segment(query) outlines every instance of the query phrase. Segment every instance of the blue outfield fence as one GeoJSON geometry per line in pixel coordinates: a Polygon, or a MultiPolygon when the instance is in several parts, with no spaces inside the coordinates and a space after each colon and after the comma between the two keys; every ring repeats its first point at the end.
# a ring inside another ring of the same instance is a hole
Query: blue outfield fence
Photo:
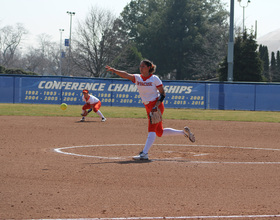
{"type": "MultiPolygon", "coordinates": [[[[103,106],[114,106],[143,107],[136,85],[128,80],[118,79],[84,78],[53,76],[33,76],[11,75],[0,75],[0,103],[21,103],[44,104],[57,104],[66,103],[69,105],[81,105],[85,103],[82,100],[82,89],[88,89],[94,95],[100,99],[103,106]]],[[[207,109],[232,110],[269,111],[280,111],[280,84],[262,83],[227,83],[196,81],[163,81],[164,87],[167,95],[164,101],[165,107],[170,108],[207,109]]]]}

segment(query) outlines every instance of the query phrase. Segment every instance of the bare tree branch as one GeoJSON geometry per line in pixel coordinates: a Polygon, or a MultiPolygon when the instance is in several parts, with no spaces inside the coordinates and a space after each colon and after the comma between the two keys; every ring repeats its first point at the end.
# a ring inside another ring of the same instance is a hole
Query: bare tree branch
{"type": "Polygon", "coordinates": [[[108,11],[96,8],[91,8],[91,10],[85,21],[83,23],[79,23],[78,28],[74,37],[73,44],[73,62],[82,70],[86,72],[91,76],[96,77],[100,77],[104,71],[104,67],[111,58],[114,57],[114,49],[116,45],[117,40],[112,31],[113,29],[115,17],[110,11],[108,11]]]}
{"type": "Polygon", "coordinates": [[[17,49],[22,39],[23,35],[27,34],[27,30],[24,28],[22,24],[17,24],[16,27],[10,26],[6,26],[0,29],[0,65],[2,65],[8,68],[13,67],[14,61],[14,57],[17,49]]]}

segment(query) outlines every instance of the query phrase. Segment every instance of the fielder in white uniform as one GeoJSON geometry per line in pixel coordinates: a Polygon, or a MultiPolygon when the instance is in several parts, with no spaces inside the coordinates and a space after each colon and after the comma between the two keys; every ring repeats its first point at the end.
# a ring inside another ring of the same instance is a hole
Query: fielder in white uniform
{"type": "MultiPolygon", "coordinates": [[[[162,82],[159,77],[153,74],[156,70],[156,66],[152,62],[148,60],[143,60],[140,64],[140,74],[130,74],[124,71],[117,70],[107,65],[106,67],[107,71],[110,71],[120,76],[120,77],[128,79],[135,83],[138,89],[142,101],[145,106],[148,118],[148,120],[150,116],[150,112],[156,112],[159,108],[163,115],[164,110],[164,106],[163,101],[165,97],[165,93],[164,88],[162,82]]],[[[140,154],[132,158],[138,160],[148,160],[148,152],[155,140],[156,136],[160,137],[174,135],[183,135],[189,138],[190,142],[195,142],[195,136],[186,125],[183,130],[178,130],[171,128],[163,128],[162,121],[156,124],[152,124],[149,119],[148,129],[148,135],[145,146],[140,154]]]]}
{"type": "Polygon", "coordinates": [[[82,100],[86,102],[83,106],[82,109],[82,113],[81,115],[83,116],[81,120],[79,121],[84,122],[85,120],[85,118],[87,114],[93,110],[96,113],[101,117],[101,121],[104,122],[106,121],[106,119],[103,115],[101,111],[99,110],[101,106],[101,101],[96,97],[92,95],[90,95],[88,90],[83,90],[83,95],[82,100]],[[89,109],[88,111],[86,110],[89,109]]]}

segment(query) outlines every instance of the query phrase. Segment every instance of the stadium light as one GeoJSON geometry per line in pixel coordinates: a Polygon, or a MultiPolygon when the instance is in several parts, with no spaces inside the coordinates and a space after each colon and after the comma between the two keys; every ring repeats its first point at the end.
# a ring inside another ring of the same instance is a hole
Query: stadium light
{"type": "Polygon", "coordinates": [[[60,58],[59,63],[60,61],[59,66],[59,70],[61,76],[62,74],[62,31],[63,33],[64,29],[59,29],[60,33],[60,58]]]}
{"type": "Polygon", "coordinates": [[[228,74],[227,78],[228,82],[233,82],[233,74],[234,56],[234,0],[231,0],[230,9],[230,25],[229,34],[228,51],[228,55],[227,59],[228,63],[228,74]]]}
{"type": "Polygon", "coordinates": [[[68,75],[70,75],[69,72],[70,61],[71,53],[71,38],[72,24],[72,16],[76,15],[75,14],[75,12],[73,12],[67,11],[67,14],[70,15],[70,26],[69,41],[69,47],[68,62],[68,75]]]}
{"type": "Polygon", "coordinates": [[[247,1],[246,5],[243,5],[241,4],[242,0],[237,0],[239,3],[240,7],[244,8],[243,9],[243,34],[245,30],[245,8],[248,7],[248,6],[251,1],[249,0],[247,1]]]}

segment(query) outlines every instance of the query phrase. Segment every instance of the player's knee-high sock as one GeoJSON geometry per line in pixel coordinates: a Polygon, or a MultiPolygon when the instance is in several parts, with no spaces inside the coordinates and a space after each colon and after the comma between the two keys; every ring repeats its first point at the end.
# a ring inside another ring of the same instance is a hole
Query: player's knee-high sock
{"type": "Polygon", "coordinates": [[[145,146],[143,150],[144,153],[148,153],[149,150],[154,142],[156,137],[156,133],[154,132],[149,132],[148,135],[145,146]]]}
{"type": "Polygon", "coordinates": [[[184,131],[182,130],[178,130],[171,128],[164,128],[163,131],[162,137],[165,136],[171,136],[180,135],[184,135],[184,131]]]}
{"type": "Polygon", "coordinates": [[[98,110],[96,113],[102,118],[105,118],[102,113],[102,112],[98,110]]]}

